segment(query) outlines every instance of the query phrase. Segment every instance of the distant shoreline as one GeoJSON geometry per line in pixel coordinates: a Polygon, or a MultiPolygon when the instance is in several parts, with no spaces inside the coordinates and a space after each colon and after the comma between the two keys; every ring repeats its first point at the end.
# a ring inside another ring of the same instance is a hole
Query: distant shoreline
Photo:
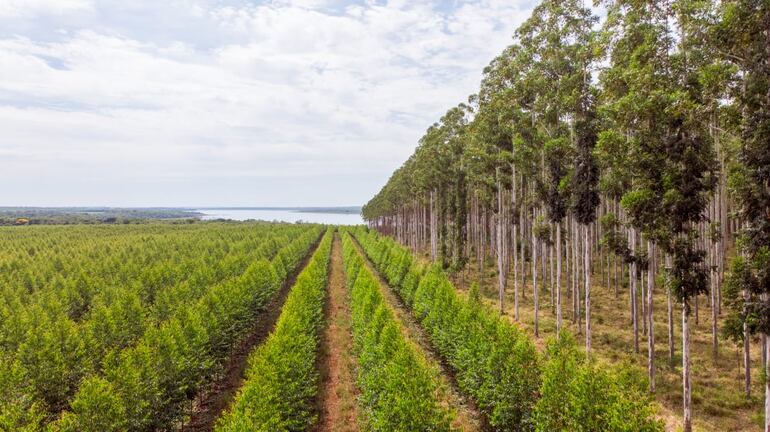
{"type": "MultiPolygon", "coordinates": [[[[268,212],[316,215],[320,215],[315,218],[307,216],[311,219],[317,219],[323,215],[336,215],[341,217],[356,216],[361,216],[361,207],[350,206],[342,207],[269,207],[264,206],[256,207],[108,207],[86,206],[60,207],[31,207],[9,206],[0,208],[0,226],[15,225],[46,225],[73,224],[134,223],[150,220],[204,220],[219,219],[216,214],[212,217],[211,213],[231,213],[229,216],[223,215],[222,219],[242,220],[232,213],[268,212]]],[[[302,220],[306,217],[294,218],[290,216],[289,220],[302,220]]],[[[262,214],[261,219],[270,219],[269,215],[262,214]]]]}
{"type": "Polygon", "coordinates": [[[200,215],[199,210],[235,210],[292,211],[306,213],[356,214],[361,214],[361,206],[339,206],[317,207],[285,207],[253,206],[243,207],[225,206],[221,207],[213,206],[183,207],[121,207],[99,206],[78,206],[56,207],[28,206],[0,206],[0,214],[31,212],[39,213],[43,212],[58,213],[100,213],[120,211],[158,211],[181,212],[189,213],[191,216],[200,215]]]}
{"type": "Polygon", "coordinates": [[[272,211],[292,211],[302,213],[318,213],[341,214],[361,214],[361,207],[351,206],[346,207],[204,207],[186,208],[194,211],[197,210],[249,210],[272,211]]]}

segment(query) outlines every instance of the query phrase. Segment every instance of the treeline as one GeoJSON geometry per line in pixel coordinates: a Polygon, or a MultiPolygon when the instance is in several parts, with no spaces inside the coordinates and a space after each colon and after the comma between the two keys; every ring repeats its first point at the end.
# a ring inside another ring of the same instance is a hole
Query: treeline
{"type": "Polygon", "coordinates": [[[598,274],[603,284],[617,289],[627,277],[635,352],[639,351],[639,333],[647,334],[649,388],[655,391],[655,370],[653,296],[656,289],[666,290],[669,360],[674,360],[674,302],[681,304],[684,430],[692,429],[689,319],[698,312],[698,296],[705,296],[711,308],[713,356],[719,355],[717,318],[727,306],[725,334],[743,343],[747,392],[750,378],[749,340],[756,333],[763,342],[763,368],[767,368],[767,336],[770,332],[770,258],[770,40],[770,4],[766,1],[663,0],[659,1],[601,0],[606,16],[602,23],[581,0],[546,0],[534,9],[532,16],[516,30],[513,42],[485,69],[479,92],[452,109],[426,131],[414,153],[362,210],[370,225],[416,250],[425,250],[444,267],[458,270],[475,262],[482,272],[487,255],[495,257],[501,312],[509,277],[513,279],[515,318],[521,290],[531,280],[537,335],[540,285],[550,287],[551,303],[555,305],[557,335],[562,331],[564,315],[562,293],[566,289],[572,319],[585,336],[585,351],[591,354],[591,276],[598,274]],[[656,287],[657,275],[662,275],[666,284],[656,287]]]}
{"type": "Polygon", "coordinates": [[[166,219],[178,223],[193,223],[197,221],[200,213],[191,210],[168,208],[138,208],[68,207],[64,208],[50,207],[0,207],[0,226],[37,225],[102,224],[124,224],[147,223],[154,219],[166,219]]]}

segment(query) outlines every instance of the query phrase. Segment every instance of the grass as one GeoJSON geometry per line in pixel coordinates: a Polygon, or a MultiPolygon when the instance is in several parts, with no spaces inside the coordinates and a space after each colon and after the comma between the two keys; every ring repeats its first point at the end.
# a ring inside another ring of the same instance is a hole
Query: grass
{"type": "MultiPolygon", "coordinates": [[[[714,361],[711,349],[711,312],[706,298],[701,297],[699,324],[695,324],[694,317],[690,319],[694,431],[708,432],[743,431],[761,431],[763,422],[762,410],[764,399],[763,377],[760,368],[760,343],[755,339],[751,344],[752,374],[752,393],[748,400],[743,391],[742,347],[720,338],[718,360],[714,361]]],[[[633,334],[630,313],[628,289],[622,287],[616,299],[613,288],[603,286],[599,274],[592,276],[592,347],[598,359],[612,364],[627,363],[647,374],[647,337],[643,335],[641,321],[639,325],[639,354],[633,353],[633,334]]],[[[674,322],[675,356],[671,364],[668,359],[667,320],[666,294],[662,287],[656,286],[654,303],[657,390],[655,396],[659,417],[665,421],[667,431],[681,430],[682,416],[681,354],[681,310],[675,303],[674,322]]],[[[479,282],[483,300],[497,309],[497,281],[494,267],[490,261],[486,267],[484,277],[480,277],[476,268],[469,268],[452,276],[455,286],[466,292],[473,281],[479,282]]],[[[540,337],[535,340],[541,350],[547,337],[555,335],[555,313],[550,300],[550,289],[541,284],[539,323],[540,337]]],[[[525,287],[520,287],[519,311],[521,319],[517,324],[534,337],[534,311],[531,278],[525,287]]],[[[576,334],[576,339],[581,340],[577,327],[572,321],[572,303],[566,292],[567,280],[562,277],[562,301],[564,325],[576,334]]],[[[514,323],[513,281],[509,280],[506,289],[505,315],[514,323]]]]}

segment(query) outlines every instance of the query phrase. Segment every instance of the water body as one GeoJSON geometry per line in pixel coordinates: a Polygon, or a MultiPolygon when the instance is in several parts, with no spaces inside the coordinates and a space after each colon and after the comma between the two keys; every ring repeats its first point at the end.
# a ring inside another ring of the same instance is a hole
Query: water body
{"type": "Polygon", "coordinates": [[[286,222],[294,223],[297,222],[306,222],[333,225],[359,225],[365,223],[360,214],[352,213],[344,213],[322,212],[302,211],[295,209],[196,209],[195,211],[202,214],[201,220],[226,219],[242,221],[247,220],[256,220],[286,222]]]}

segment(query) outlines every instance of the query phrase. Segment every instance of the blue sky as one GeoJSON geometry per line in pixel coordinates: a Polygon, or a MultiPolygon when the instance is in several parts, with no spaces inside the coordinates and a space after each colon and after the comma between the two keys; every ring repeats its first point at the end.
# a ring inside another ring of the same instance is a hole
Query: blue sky
{"type": "Polygon", "coordinates": [[[510,42],[515,28],[531,13],[532,0],[429,1],[247,0],[0,0],[0,163],[0,205],[60,206],[73,205],[152,206],[359,205],[376,193],[394,169],[408,157],[426,128],[447,110],[477,90],[483,67],[510,42]]]}

